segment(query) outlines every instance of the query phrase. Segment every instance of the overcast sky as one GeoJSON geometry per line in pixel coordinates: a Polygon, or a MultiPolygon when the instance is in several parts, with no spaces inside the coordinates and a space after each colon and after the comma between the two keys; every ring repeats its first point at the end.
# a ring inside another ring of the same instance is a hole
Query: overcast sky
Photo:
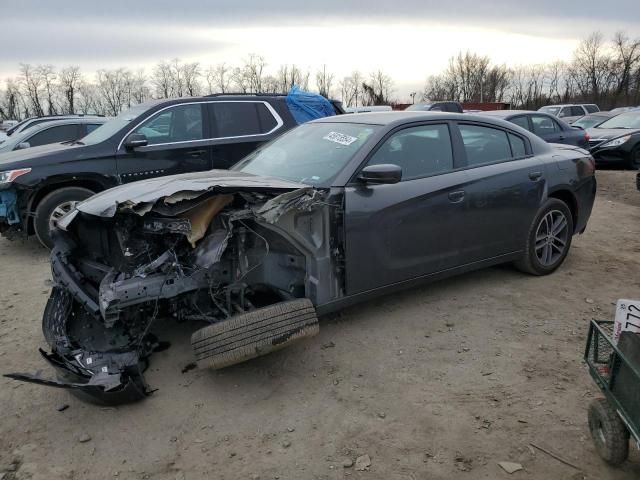
{"type": "Polygon", "coordinates": [[[16,75],[19,63],[50,63],[58,66],[79,65],[87,73],[103,68],[125,67],[150,69],[158,61],[179,58],[185,61],[198,61],[205,65],[223,62],[237,64],[251,52],[264,56],[273,71],[282,63],[294,63],[312,70],[323,63],[339,77],[357,69],[365,73],[382,68],[396,79],[397,96],[403,97],[413,89],[420,89],[427,76],[443,69],[449,57],[463,49],[489,55],[497,63],[517,64],[540,63],[569,58],[578,41],[597,29],[610,37],[617,29],[640,35],[640,0],[614,0],[605,4],[600,0],[537,0],[528,2],[511,0],[401,0],[378,2],[371,0],[273,0],[269,2],[253,0],[104,0],[2,0],[0,22],[3,44],[0,60],[0,77],[16,75]]]}

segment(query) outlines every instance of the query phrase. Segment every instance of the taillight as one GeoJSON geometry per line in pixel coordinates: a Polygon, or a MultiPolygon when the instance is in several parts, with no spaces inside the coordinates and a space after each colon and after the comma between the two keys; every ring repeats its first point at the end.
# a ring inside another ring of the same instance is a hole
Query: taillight
{"type": "Polygon", "coordinates": [[[590,141],[591,138],[589,134],[587,133],[585,133],[585,141],[588,141],[586,142],[590,141]]]}

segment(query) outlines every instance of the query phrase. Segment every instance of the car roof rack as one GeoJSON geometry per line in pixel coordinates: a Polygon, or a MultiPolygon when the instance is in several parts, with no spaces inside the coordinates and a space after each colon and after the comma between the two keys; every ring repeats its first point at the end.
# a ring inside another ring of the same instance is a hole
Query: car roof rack
{"type": "Polygon", "coordinates": [[[287,93],[255,93],[235,92],[230,93],[217,93],[206,95],[204,97],[210,97],[231,96],[287,96],[287,93]]]}

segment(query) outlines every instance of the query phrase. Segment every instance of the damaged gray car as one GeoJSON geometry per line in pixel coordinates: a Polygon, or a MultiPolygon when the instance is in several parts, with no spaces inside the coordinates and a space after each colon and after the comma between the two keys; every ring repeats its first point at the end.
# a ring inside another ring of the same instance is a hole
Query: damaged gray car
{"type": "Polygon", "coordinates": [[[54,286],[43,316],[43,332],[50,351],[40,352],[57,373],[56,378],[20,373],[7,375],[14,379],[69,389],[92,401],[114,404],[139,400],[152,393],[143,376],[153,353],[168,346],[167,339],[158,339],[152,332],[156,319],[167,318],[193,325],[192,344],[198,366],[220,368],[263,355],[319,332],[318,316],[416,284],[511,261],[521,270],[536,275],[550,274],[561,265],[568,253],[573,235],[584,231],[592,209],[596,186],[592,156],[578,148],[550,145],[516,125],[496,119],[454,114],[412,112],[359,114],[319,120],[300,126],[256,151],[231,169],[157,178],[116,187],[82,202],[58,222],[51,257],[54,286]]]}

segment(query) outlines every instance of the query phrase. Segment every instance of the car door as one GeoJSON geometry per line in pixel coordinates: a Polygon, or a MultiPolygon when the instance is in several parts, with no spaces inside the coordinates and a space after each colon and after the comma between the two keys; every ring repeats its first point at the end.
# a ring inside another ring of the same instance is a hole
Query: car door
{"type": "Polygon", "coordinates": [[[198,171],[209,170],[211,166],[209,131],[205,103],[185,103],[170,106],[156,112],[137,126],[122,140],[118,149],[117,160],[118,175],[123,183],[159,176],[198,171]],[[126,142],[131,135],[144,135],[148,145],[127,149],[126,142]]]}
{"type": "Polygon", "coordinates": [[[545,171],[541,161],[531,154],[530,144],[524,136],[493,126],[474,123],[458,122],[458,138],[463,146],[466,180],[464,187],[466,207],[459,221],[463,226],[460,230],[463,239],[460,251],[462,262],[468,264],[512,253],[522,249],[529,226],[541,202],[545,187],[545,171]]]}
{"type": "Polygon", "coordinates": [[[213,168],[227,169],[252,152],[261,144],[273,138],[273,134],[282,127],[283,122],[277,113],[267,102],[257,101],[216,101],[208,104],[210,122],[215,141],[211,148],[212,162],[213,168]]]}
{"type": "Polygon", "coordinates": [[[395,184],[363,184],[356,180],[345,188],[346,276],[347,294],[354,294],[409,280],[451,268],[458,264],[459,243],[461,227],[457,217],[464,209],[464,196],[461,192],[466,178],[464,171],[457,171],[449,124],[445,121],[401,128],[388,135],[372,153],[364,165],[387,164],[399,165],[403,171],[402,181],[395,184]]]}

